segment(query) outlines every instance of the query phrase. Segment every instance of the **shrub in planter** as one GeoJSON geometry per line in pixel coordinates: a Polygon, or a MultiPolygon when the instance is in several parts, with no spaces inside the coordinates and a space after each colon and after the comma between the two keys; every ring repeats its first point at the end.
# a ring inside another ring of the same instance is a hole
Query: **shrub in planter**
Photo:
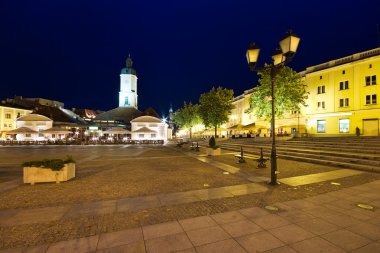
{"type": "Polygon", "coordinates": [[[360,136],[360,131],[359,127],[356,127],[356,136],[360,137],[358,136],[360,136]]]}
{"type": "Polygon", "coordinates": [[[23,168],[24,176],[23,174],[24,179],[24,183],[29,183],[33,184],[37,182],[54,182],[58,183],[61,181],[65,181],[69,180],[75,176],[75,161],[70,157],[64,160],[60,159],[47,159],[36,161],[31,161],[22,163],[23,168]]]}
{"type": "Polygon", "coordinates": [[[207,155],[219,155],[221,154],[221,150],[216,144],[215,138],[216,137],[212,136],[209,141],[209,148],[207,150],[207,155]]]}

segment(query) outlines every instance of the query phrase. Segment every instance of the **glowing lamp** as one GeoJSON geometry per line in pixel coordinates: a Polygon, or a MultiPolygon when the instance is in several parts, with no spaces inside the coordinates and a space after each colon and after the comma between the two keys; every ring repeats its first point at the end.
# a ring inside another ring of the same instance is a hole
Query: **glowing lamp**
{"type": "Polygon", "coordinates": [[[299,37],[294,34],[293,34],[291,30],[289,30],[285,36],[279,43],[280,46],[283,54],[286,56],[293,56],[296,52],[300,41],[300,37],[299,37]]]}
{"type": "Polygon", "coordinates": [[[259,54],[260,52],[260,48],[255,45],[255,43],[251,43],[248,48],[246,54],[247,61],[251,69],[254,69],[257,63],[259,54]]]}
{"type": "Polygon", "coordinates": [[[276,65],[280,64],[284,62],[285,62],[285,57],[281,50],[282,49],[277,48],[279,49],[276,49],[276,50],[272,56],[273,64],[276,65]]]}

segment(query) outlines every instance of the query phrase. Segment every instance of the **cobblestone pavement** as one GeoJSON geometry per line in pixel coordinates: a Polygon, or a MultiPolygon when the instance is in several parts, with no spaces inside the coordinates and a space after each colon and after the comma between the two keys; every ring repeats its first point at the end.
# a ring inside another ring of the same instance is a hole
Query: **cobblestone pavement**
{"type": "Polygon", "coordinates": [[[367,253],[380,251],[380,207],[380,197],[378,193],[380,189],[380,179],[373,182],[307,198],[277,203],[267,208],[253,207],[215,214],[185,219],[181,219],[153,225],[139,226],[135,228],[106,233],[27,248],[14,249],[6,252],[149,252],[216,252],[220,253],[243,252],[342,252],[367,253]],[[374,209],[365,209],[358,207],[358,204],[365,204],[374,209]]]}
{"type": "MultiPolygon", "coordinates": [[[[222,174],[229,170],[237,177],[254,182],[241,185],[214,187],[208,189],[109,199],[90,202],[81,202],[65,205],[59,205],[0,210],[0,247],[6,252],[168,252],[184,250],[183,252],[252,252],[260,251],[273,252],[313,252],[311,248],[317,249],[322,248],[330,252],[341,252],[353,250],[365,250],[360,252],[378,252],[370,250],[378,248],[378,236],[380,197],[376,196],[380,186],[380,178],[378,174],[363,172],[359,174],[350,172],[340,178],[336,176],[344,171],[337,168],[278,160],[285,175],[292,177],[306,175],[310,178],[324,177],[323,181],[297,186],[282,184],[273,188],[265,184],[270,170],[252,170],[252,164],[238,164],[232,154],[223,155],[214,162],[214,158],[207,158],[200,153],[186,151],[172,154],[172,159],[190,156],[196,162],[201,161],[208,166],[218,168],[222,174]],[[359,203],[374,205],[375,210],[364,210],[355,205],[359,203]],[[357,243],[349,247],[339,245],[338,241],[354,242],[357,238],[357,243]],[[277,206],[279,211],[269,211],[263,207],[268,205],[277,206]],[[285,235],[292,235],[298,239],[288,239],[285,235]],[[296,173],[289,171],[295,167],[296,173]],[[361,231],[370,231],[370,235],[361,231]],[[325,227],[332,229],[325,231],[325,227]]],[[[87,156],[80,157],[81,161],[102,161],[102,155],[92,154],[91,159],[87,156]]],[[[166,151],[153,151],[150,157],[162,158],[166,151]]],[[[139,161],[144,162],[144,151],[140,150],[134,154],[139,161]]],[[[133,160],[134,157],[122,157],[109,155],[107,159],[133,160]]]]}

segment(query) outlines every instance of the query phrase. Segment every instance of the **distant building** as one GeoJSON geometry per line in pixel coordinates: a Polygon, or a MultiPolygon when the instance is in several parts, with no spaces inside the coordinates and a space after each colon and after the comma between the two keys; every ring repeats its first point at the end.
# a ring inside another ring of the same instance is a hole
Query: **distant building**
{"type": "Polygon", "coordinates": [[[160,119],[152,116],[143,116],[136,118],[131,121],[131,135],[132,133],[131,139],[137,141],[144,141],[142,140],[151,141],[162,141],[166,142],[168,138],[168,125],[160,119]]]}
{"type": "Polygon", "coordinates": [[[0,138],[5,138],[5,132],[8,131],[12,130],[16,128],[16,119],[29,114],[32,113],[32,110],[25,109],[24,107],[10,104],[6,103],[6,101],[2,101],[0,105],[0,138]]]}
{"type": "Polygon", "coordinates": [[[12,103],[23,104],[24,106],[31,107],[41,105],[53,107],[59,107],[64,108],[64,103],[62,102],[57,101],[43,98],[24,98],[21,96],[15,96],[15,98],[11,99],[7,99],[7,102],[12,103]]]}
{"type": "Polygon", "coordinates": [[[123,125],[130,126],[132,120],[141,116],[151,116],[159,118],[159,116],[155,110],[150,107],[143,112],[138,110],[137,77],[136,70],[132,66],[133,62],[130,56],[127,57],[125,68],[122,68],[120,76],[119,107],[110,110],[96,115],[92,121],[101,127],[115,126],[119,126],[123,125]]]}
{"type": "Polygon", "coordinates": [[[53,122],[54,121],[49,118],[42,115],[36,114],[28,114],[30,115],[23,116],[17,119],[16,122],[16,130],[18,130],[18,134],[15,130],[16,136],[16,140],[23,141],[28,141],[45,140],[45,136],[44,135],[41,131],[49,129],[53,127],[53,122]]]}

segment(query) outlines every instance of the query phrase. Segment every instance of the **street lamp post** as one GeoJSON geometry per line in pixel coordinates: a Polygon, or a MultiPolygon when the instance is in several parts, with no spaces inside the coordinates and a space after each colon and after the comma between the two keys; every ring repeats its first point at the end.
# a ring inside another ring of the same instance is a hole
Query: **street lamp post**
{"type": "MultiPolygon", "coordinates": [[[[269,183],[272,185],[277,185],[277,159],[276,150],[275,127],[275,81],[277,75],[285,65],[287,63],[291,61],[293,57],[297,50],[300,39],[299,37],[295,35],[289,30],[285,37],[279,42],[281,49],[277,49],[272,56],[272,61],[269,66],[270,70],[271,90],[271,135],[272,139],[271,152],[271,180],[269,183]]],[[[260,48],[255,45],[255,43],[251,43],[246,53],[247,60],[251,70],[254,71],[258,71],[261,70],[257,68],[257,60],[260,52],[260,48]]]]}

